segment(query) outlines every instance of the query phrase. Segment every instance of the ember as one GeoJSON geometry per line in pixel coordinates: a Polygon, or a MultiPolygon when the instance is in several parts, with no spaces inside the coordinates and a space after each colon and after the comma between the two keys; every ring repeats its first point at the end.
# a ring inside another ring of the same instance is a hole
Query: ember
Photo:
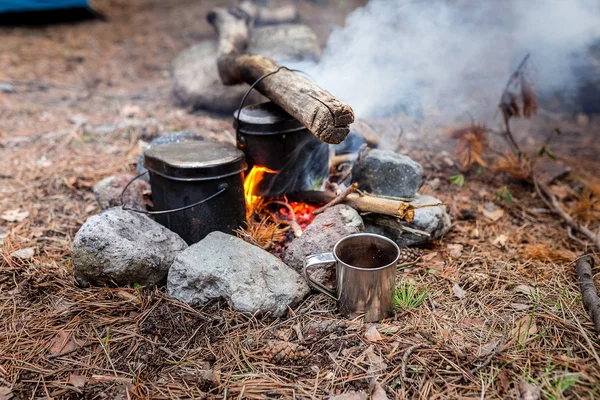
{"type": "MultiPolygon", "coordinates": [[[[295,202],[290,203],[291,208],[295,214],[296,221],[304,232],[305,228],[312,222],[315,216],[311,213],[318,207],[310,204],[295,202]]],[[[288,208],[282,207],[279,211],[281,215],[285,217],[289,220],[291,220],[294,218],[290,214],[288,208]]]]}

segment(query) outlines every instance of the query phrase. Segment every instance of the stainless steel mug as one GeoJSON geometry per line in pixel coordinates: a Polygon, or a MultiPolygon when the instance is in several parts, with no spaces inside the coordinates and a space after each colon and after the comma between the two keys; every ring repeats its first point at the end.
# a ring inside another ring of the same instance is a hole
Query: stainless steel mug
{"type": "Polygon", "coordinates": [[[375,322],[393,315],[393,295],[395,284],[396,267],[399,257],[400,251],[396,243],[385,237],[376,234],[360,233],[347,236],[337,242],[334,247],[333,252],[307,256],[304,261],[304,275],[310,286],[319,291],[337,300],[340,313],[347,318],[354,318],[363,314],[365,322],[375,322]],[[311,267],[328,263],[335,263],[336,271],[336,288],[332,289],[312,279],[309,271],[311,267]]]}

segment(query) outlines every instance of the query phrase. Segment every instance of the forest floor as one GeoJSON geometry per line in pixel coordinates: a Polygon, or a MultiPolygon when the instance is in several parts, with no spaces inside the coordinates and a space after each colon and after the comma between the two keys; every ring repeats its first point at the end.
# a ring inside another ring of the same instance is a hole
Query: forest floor
{"type": "MultiPolygon", "coordinates": [[[[69,248],[74,235],[87,218],[101,211],[91,191],[95,183],[110,175],[134,172],[137,158],[146,142],[170,130],[189,129],[228,141],[232,136],[231,117],[185,111],[172,105],[168,63],[185,47],[214,35],[204,18],[207,10],[221,1],[168,1],[137,0],[113,9],[108,20],[32,28],[0,28],[0,81],[13,84],[15,92],[0,94],[0,399],[68,398],[72,399],[197,398],[319,398],[361,390],[370,393],[379,383],[389,398],[495,399],[519,398],[521,380],[536,386],[544,399],[600,399],[600,343],[583,305],[573,262],[582,254],[599,250],[569,237],[565,224],[539,199],[531,183],[519,178],[513,169],[501,167],[503,143],[491,137],[490,149],[481,154],[488,166],[461,171],[452,138],[445,134],[408,132],[400,139],[395,121],[373,121],[374,126],[396,140],[385,144],[423,163],[426,184],[421,190],[444,200],[453,219],[451,232],[425,248],[416,264],[398,271],[398,278],[426,294],[424,303],[377,324],[341,320],[329,298],[314,294],[279,320],[265,319],[233,311],[224,303],[196,310],[166,296],[164,288],[79,288],[73,279],[69,248]],[[269,360],[275,341],[283,342],[298,359],[269,360]],[[33,257],[11,257],[11,253],[33,248],[33,257]]],[[[535,154],[555,126],[563,132],[551,141],[552,152],[572,173],[552,184],[551,189],[566,210],[592,229],[598,229],[600,202],[598,116],[578,119],[542,112],[534,119],[515,124],[515,134],[524,148],[535,154]]],[[[322,9],[310,2],[301,2],[301,14],[325,42],[331,20],[341,25],[352,1],[322,9]]]]}

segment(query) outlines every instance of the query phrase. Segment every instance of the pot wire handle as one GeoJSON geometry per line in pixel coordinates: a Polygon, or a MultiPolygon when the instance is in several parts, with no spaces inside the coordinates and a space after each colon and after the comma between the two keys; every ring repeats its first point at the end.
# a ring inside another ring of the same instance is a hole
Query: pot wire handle
{"type": "Polygon", "coordinates": [[[205,202],[210,200],[220,194],[226,191],[229,185],[226,183],[221,183],[219,186],[219,190],[210,196],[193,204],[186,206],[174,209],[157,211],[148,211],[140,210],[128,207],[124,205],[123,196],[125,192],[132,183],[136,180],[148,173],[148,171],[145,171],[132,179],[127,183],[121,192],[119,197],[121,205],[123,210],[135,212],[150,215],[157,215],[171,213],[185,210],[199,205],[205,202]]]}
{"type": "Polygon", "coordinates": [[[318,291],[327,295],[335,300],[338,300],[336,293],[334,288],[330,288],[316,281],[310,276],[309,272],[309,268],[317,265],[335,263],[336,260],[332,252],[327,253],[323,253],[306,256],[304,260],[303,273],[306,280],[310,286],[318,291]]]}
{"type": "Polygon", "coordinates": [[[280,66],[277,70],[269,72],[263,75],[256,80],[248,89],[242,98],[240,105],[237,111],[236,124],[236,138],[239,138],[239,120],[242,108],[249,95],[256,85],[266,78],[277,73],[278,72],[283,69],[293,72],[301,73],[309,77],[310,77],[306,72],[299,70],[295,69],[291,69],[285,66],[280,66]]]}

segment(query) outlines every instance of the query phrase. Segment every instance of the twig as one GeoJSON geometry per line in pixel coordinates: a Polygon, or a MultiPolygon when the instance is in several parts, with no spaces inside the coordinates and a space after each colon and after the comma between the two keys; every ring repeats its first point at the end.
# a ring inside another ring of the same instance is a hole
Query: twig
{"type": "Polygon", "coordinates": [[[358,189],[358,185],[355,181],[355,183],[353,183],[334,199],[322,207],[317,209],[312,212],[313,215],[317,215],[323,212],[327,209],[331,207],[341,203],[348,195],[352,193],[358,189]]]}
{"type": "Polygon", "coordinates": [[[568,213],[563,210],[555,196],[550,191],[548,187],[544,183],[539,181],[534,173],[532,176],[535,188],[537,193],[544,202],[553,212],[561,217],[571,228],[587,237],[591,242],[595,244],[598,249],[600,249],[600,238],[597,237],[594,232],[587,228],[578,224],[568,213]]]}
{"type": "Polygon", "coordinates": [[[287,208],[292,219],[289,223],[290,226],[293,232],[296,237],[300,237],[301,236],[303,232],[301,227],[297,221],[296,217],[295,212],[289,203],[281,201],[272,200],[265,204],[264,205],[265,207],[269,205],[270,204],[276,204],[284,207],[287,208]]]}
{"type": "Polygon", "coordinates": [[[582,295],[582,301],[585,309],[588,313],[594,325],[598,338],[600,338],[600,300],[593,280],[592,269],[594,265],[594,258],[590,255],[585,255],[576,260],[576,272],[582,295]]]}
{"type": "Polygon", "coordinates": [[[418,382],[414,379],[406,377],[406,366],[409,358],[413,351],[420,347],[420,346],[421,345],[417,344],[408,348],[405,352],[402,359],[401,376],[403,381],[409,383],[414,383],[418,382]]]}

